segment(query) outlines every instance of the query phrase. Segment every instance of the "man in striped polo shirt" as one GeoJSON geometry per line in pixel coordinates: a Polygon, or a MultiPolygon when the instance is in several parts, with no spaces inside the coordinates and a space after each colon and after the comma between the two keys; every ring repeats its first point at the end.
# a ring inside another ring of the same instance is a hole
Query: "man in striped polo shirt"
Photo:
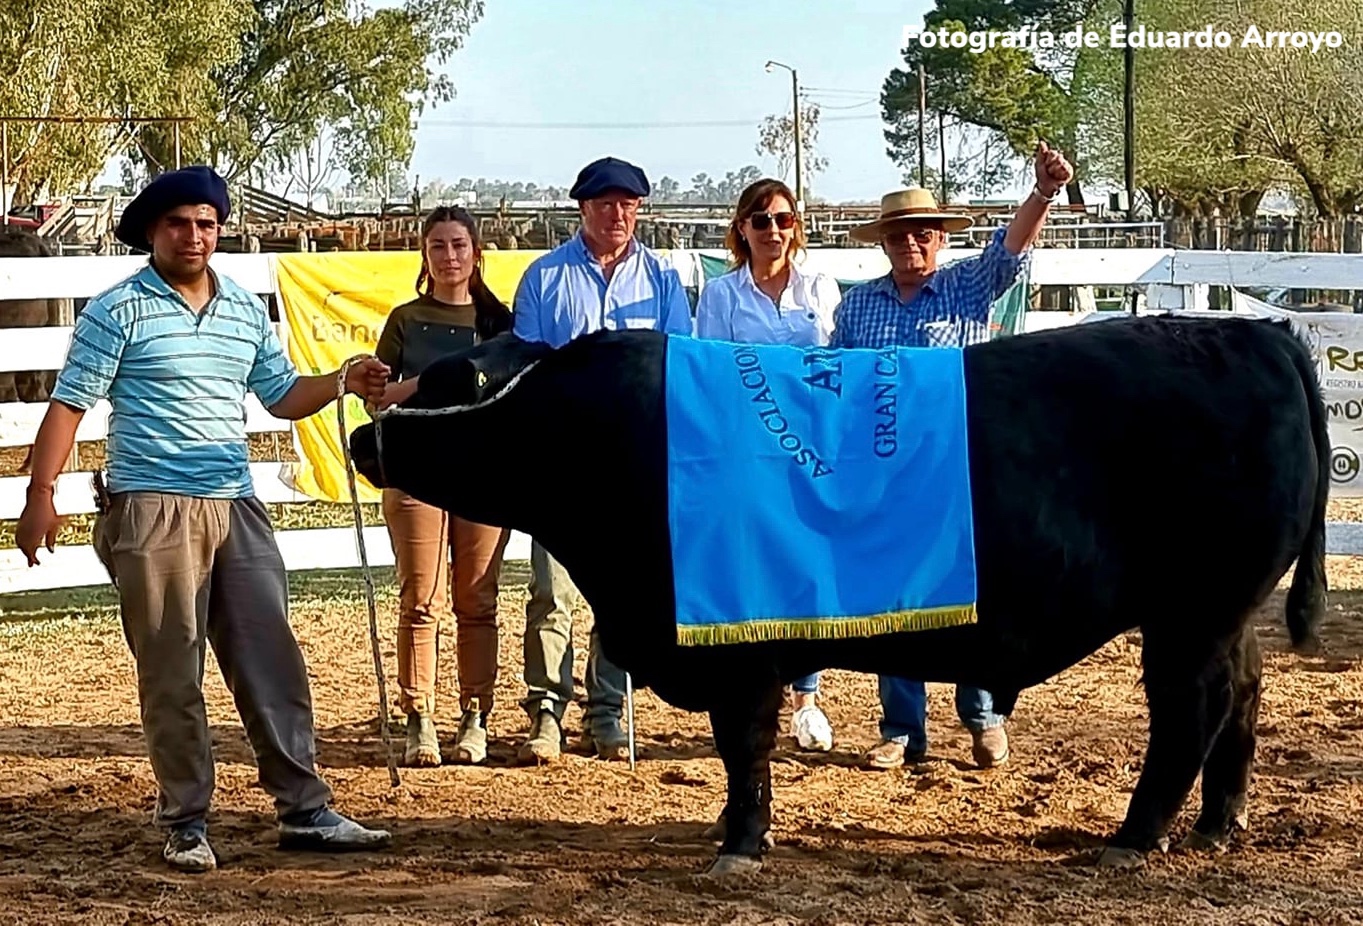
{"type": "MultiPolygon", "coordinates": [[[[207,266],[230,207],[225,182],[209,168],[193,167],[160,175],[126,208],[116,233],[120,241],[151,256],[146,268],[91,300],[77,319],[71,345],[34,445],[31,481],[16,540],[32,567],[40,544],[52,551],[59,522],[53,503],[53,488],[84,413],[103,397],[112,405],[107,438],[108,505],[96,519],[92,543],[119,591],[123,629],[135,661],[143,729],[158,790],[156,820],[171,831],[162,855],[175,869],[204,872],[217,866],[206,836],[206,817],[214,785],[214,765],[201,685],[206,642],[211,644],[256,756],[261,784],[275,799],[281,847],[341,850],[379,847],[391,841],[388,832],[366,828],[329,808],[333,793],[316,771],[311,695],[302,654],[289,626],[286,575],[265,507],[255,496],[248,468],[244,402],[248,389],[277,417],[295,420],[314,414],[337,397],[340,373],[301,377],[283,352],[261,300],[207,266]]],[[[344,375],[344,389],[373,401],[381,399],[389,369],[375,359],[350,366],[344,375]]]]}

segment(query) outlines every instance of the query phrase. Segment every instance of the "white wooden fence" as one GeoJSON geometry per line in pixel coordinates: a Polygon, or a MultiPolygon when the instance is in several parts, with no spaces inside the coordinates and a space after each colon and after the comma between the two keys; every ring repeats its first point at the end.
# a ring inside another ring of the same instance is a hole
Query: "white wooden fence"
{"type": "MultiPolygon", "coordinates": [[[[1207,285],[1363,289],[1363,255],[1188,251],[1165,249],[1054,249],[1036,250],[1031,267],[1031,283],[1043,285],[1144,287],[1143,304],[1155,310],[1205,309],[1207,285]]],[[[89,298],[137,270],[144,259],[134,256],[69,256],[45,258],[0,258],[0,299],[89,298]]],[[[0,549],[0,593],[106,584],[109,579],[89,545],[40,551],[41,566],[29,568],[17,548],[0,549]]],[[[280,531],[277,536],[286,567],[291,570],[356,567],[360,564],[353,527],[280,531]]],[[[0,329],[0,372],[60,369],[72,330],[64,328],[0,329]]],[[[217,254],[211,263],[253,293],[278,296],[274,254],[217,254]]],[[[807,265],[843,279],[862,278],[889,270],[884,257],[877,249],[817,250],[809,252],[807,265]]],[[[46,408],[42,403],[0,403],[0,448],[31,444],[46,408]]],[[[252,463],[257,495],[267,503],[297,503],[311,500],[292,489],[286,473],[291,463],[252,463]]],[[[56,509],[63,515],[93,512],[94,504],[89,471],[62,474],[56,490],[56,509]]],[[[0,477],[0,520],[17,520],[24,506],[27,476],[0,477]]],[[[248,398],[247,432],[285,434],[293,444],[290,422],[275,418],[252,397],[248,398]]],[[[1363,526],[1331,525],[1331,552],[1363,553],[1363,526]]],[[[392,565],[392,554],[385,528],[371,527],[364,530],[368,559],[374,565],[392,565]]],[[[109,408],[102,402],[84,418],[76,437],[81,442],[105,437],[109,408]]],[[[1083,313],[1034,312],[1027,315],[1028,331],[1080,322],[1083,313]]],[[[696,283],[701,279],[694,251],[671,252],[684,278],[696,283]]],[[[505,555],[511,560],[528,559],[529,539],[514,533],[505,555]]],[[[939,255],[946,262],[978,252],[957,248],[939,255]]],[[[281,323],[279,336],[286,341],[287,332],[281,323]]]]}

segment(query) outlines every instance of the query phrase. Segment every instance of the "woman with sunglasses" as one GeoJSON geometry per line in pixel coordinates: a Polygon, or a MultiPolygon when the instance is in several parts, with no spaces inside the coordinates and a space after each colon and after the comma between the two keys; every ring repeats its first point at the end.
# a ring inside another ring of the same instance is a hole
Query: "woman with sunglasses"
{"type": "MultiPolygon", "coordinates": [[[[826,274],[801,271],[793,260],[806,244],[805,230],[794,208],[795,196],[786,184],[776,179],[763,179],[752,184],[742,192],[724,242],[732,255],[730,271],[703,286],[697,307],[696,336],[737,342],[827,346],[834,326],[834,311],[842,299],[837,281],[826,274]]],[[[790,732],[802,749],[825,752],[833,747],[833,731],[826,716],[816,703],[820,674],[815,673],[792,683],[793,707],[790,732]]]]}

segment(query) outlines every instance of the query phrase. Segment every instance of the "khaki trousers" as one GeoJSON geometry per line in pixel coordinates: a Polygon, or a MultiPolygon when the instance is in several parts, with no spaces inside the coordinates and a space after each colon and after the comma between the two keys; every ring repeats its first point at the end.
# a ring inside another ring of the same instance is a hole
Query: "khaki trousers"
{"type": "Polygon", "coordinates": [[[461,710],[491,711],[498,668],[498,580],[510,531],[461,519],[392,488],[383,490],[383,510],[395,557],[399,584],[398,669],[401,711],[434,713],[440,623],[452,610],[456,621],[456,651],[461,710]]]}
{"type": "MultiPolygon", "coordinates": [[[[565,568],[536,541],[532,541],[530,595],[526,608],[526,630],[524,640],[524,677],[528,692],[521,704],[533,721],[541,710],[551,710],[560,721],[574,694],[572,628],[572,609],[581,597],[565,568]]],[[[624,672],[600,654],[599,634],[594,626],[590,634],[585,678],[586,700],[582,717],[585,732],[612,743],[622,734],[619,729],[626,685],[624,672]]]]}
{"type": "Polygon", "coordinates": [[[318,808],[330,802],[333,793],[316,773],[313,714],[304,659],[288,623],[287,577],[264,506],[257,499],[205,499],[149,492],[113,494],[109,511],[95,520],[92,544],[118,588],[124,634],[136,664],[142,725],[158,789],[156,822],[169,826],[205,817],[215,784],[211,739],[202,692],[206,645],[211,645],[254,752],[262,786],[270,793],[281,816],[318,808]]]}

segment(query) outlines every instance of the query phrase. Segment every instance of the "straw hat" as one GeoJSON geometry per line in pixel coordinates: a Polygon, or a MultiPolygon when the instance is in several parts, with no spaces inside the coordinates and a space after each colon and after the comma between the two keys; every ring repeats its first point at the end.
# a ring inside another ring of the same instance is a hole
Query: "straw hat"
{"type": "Polygon", "coordinates": [[[912,219],[925,222],[939,223],[948,231],[958,231],[973,225],[973,219],[969,215],[940,211],[935,199],[930,191],[921,187],[911,187],[884,195],[881,200],[879,217],[874,221],[852,228],[848,234],[852,239],[865,243],[875,243],[879,241],[880,232],[886,224],[903,219],[912,219]]]}

